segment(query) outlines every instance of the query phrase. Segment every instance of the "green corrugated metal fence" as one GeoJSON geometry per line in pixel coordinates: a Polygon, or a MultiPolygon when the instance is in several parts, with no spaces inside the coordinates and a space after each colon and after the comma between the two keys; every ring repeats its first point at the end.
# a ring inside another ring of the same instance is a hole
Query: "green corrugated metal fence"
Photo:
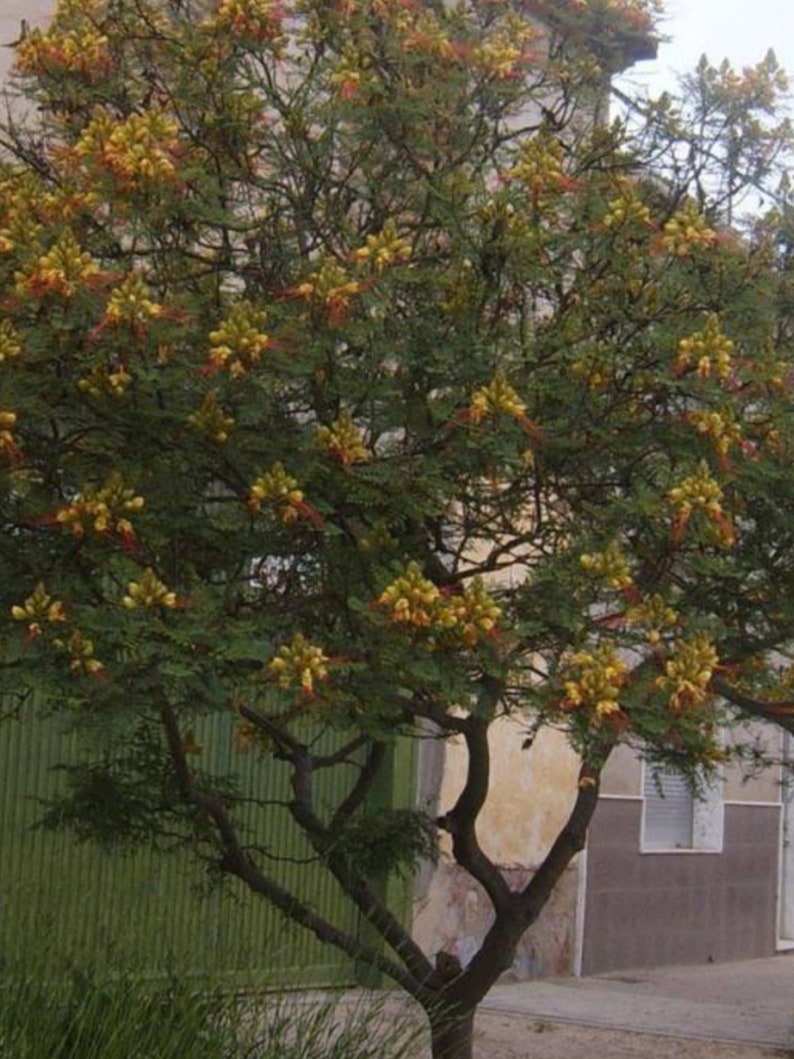
{"type": "MultiPolygon", "coordinates": [[[[25,722],[9,721],[0,724],[0,943],[2,955],[32,946],[44,947],[82,963],[119,962],[153,972],[190,967],[200,971],[286,985],[341,985],[355,980],[355,967],[333,949],[319,944],[309,933],[291,926],[265,903],[233,882],[216,891],[207,887],[200,868],[183,853],[167,855],[148,850],[130,854],[106,853],[91,844],[78,844],[70,835],[33,829],[42,809],[37,800],[52,794],[63,779],[52,767],[85,752],[54,720],[25,722]]],[[[359,927],[355,912],[326,873],[311,864],[311,853],[282,807],[268,808],[265,828],[257,833],[271,848],[288,852],[295,861],[277,866],[277,877],[339,926],[355,934],[359,927]]],[[[223,719],[201,733],[206,753],[215,761],[232,760],[243,787],[264,799],[286,797],[288,769],[280,762],[263,763],[256,754],[242,755],[232,749],[232,726],[223,719]]],[[[327,787],[324,797],[332,799],[336,791],[327,787]]]]}

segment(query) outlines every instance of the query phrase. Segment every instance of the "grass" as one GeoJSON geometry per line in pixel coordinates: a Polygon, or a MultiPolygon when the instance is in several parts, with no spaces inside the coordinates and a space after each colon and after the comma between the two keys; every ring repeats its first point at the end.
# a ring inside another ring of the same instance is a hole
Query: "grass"
{"type": "Polygon", "coordinates": [[[59,968],[51,961],[40,967],[34,965],[5,967],[0,986],[0,1059],[415,1059],[422,1049],[418,1024],[397,1006],[369,996],[355,1001],[319,995],[307,999],[295,994],[233,994],[207,982],[188,977],[149,980],[124,972],[95,971],[83,968],[59,968]]]}

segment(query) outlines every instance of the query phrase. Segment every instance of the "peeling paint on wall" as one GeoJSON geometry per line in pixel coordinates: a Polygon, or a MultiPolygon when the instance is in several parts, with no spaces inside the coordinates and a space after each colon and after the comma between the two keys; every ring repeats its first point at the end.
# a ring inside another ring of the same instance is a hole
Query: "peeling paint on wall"
{"type": "MultiPolygon", "coordinates": [[[[522,749],[524,734],[520,718],[507,717],[493,724],[489,735],[492,763],[489,797],[478,823],[478,836],[483,849],[500,866],[511,887],[517,889],[525,885],[548,852],[570,812],[577,789],[579,762],[562,733],[551,730],[542,732],[529,750],[522,749]]],[[[446,835],[437,871],[420,873],[416,891],[414,927],[418,942],[432,957],[441,950],[457,956],[464,965],[473,957],[492,921],[491,905],[482,890],[452,859],[446,835]]],[[[516,979],[572,973],[576,912],[577,870],[571,866],[541,916],[522,941],[511,974],[516,979]]],[[[420,770],[419,804],[431,804],[442,813],[451,808],[464,785],[468,758],[462,741],[452,740],[436,744],[420,770]]]]}

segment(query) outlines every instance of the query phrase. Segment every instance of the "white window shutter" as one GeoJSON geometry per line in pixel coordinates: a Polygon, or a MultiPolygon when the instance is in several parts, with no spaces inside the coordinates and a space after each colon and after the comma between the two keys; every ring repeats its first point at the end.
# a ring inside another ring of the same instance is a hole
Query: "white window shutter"
{"type": "Polygon", "coordinates": [[[691,849],[693,845],[694,798],[684,776],[669,767],[646,764],[644,770],[644,809],[643,846],[646,850],[662,850],[691,849]]]}

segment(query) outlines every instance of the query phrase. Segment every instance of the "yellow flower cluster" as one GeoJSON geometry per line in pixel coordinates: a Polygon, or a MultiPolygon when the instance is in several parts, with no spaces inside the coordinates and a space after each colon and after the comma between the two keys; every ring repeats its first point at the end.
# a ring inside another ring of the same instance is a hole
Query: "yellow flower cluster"
{"type": "Polygon", "coordinates": [[[560,704],[564,710],[575,710],[584,709],[592,711],[594,724],[599,724],[620,712],[619,696],[627,678],[628,667],[618,656],[614,646],[603,644],[590,651],[577,652],[570,659],[571,678],[564,682],[565,697],[560,704]]]}
{"type": "Polygon", "coordinates": [[[17,422],[17,414],[13,412],[0,407],[0,455],[9,455],[14,453],[17,448],[16,442],[13,433],[13,429],[17,422]]]}
{"type": "Polygon", "coordinates": [[[317,441],[321,448],[327,451],[345,467],[358,463],[367,462],[371,459],[371,455],[364,442],[362,434],[356,425],[349,410],[344,410],[330,427],[319,427],[316,433],[317,441]]]}
{"type": "Polygon", "coordinates": [[[78,389],[89,396],[98,399],[107,394],[117,398],[122,396],[132,382],[132,377],[120,364],[112,369],[98,364],[92,370],[89,375],[80,379],[77,384],[78,389]]]}
{"type": "Polygon", "coordinates": [[[218,370],[227,370],[233,378],[239,378],[260,362],[261,354],[270,344],[270,336],[262,330],[267,320],[266,311],[257,308],[247,301],[241,301],[234,304],[228,314],[209,336],[211,346],[209,354],[209,362],[212,368],[218,370]]]}
{"type": "Polygon", "coordinates": [[[314,695],[316,682],[326,681],[328,674],[327,664],[329,660],[321,648],[308,641],[302,634],[298,633],[293,638],[290,644],[281,646],[276,657],[267,664],[267,671],[277,682],[278,686],[286,690],[297,686],[306,695],[310,697],[314,695]]]}
{"type": "Polygon", "coordinates": [[[628,561],[623,553],[619,542],[615,540],[610,543],[602,553],[581,554],[580,563],[583,569],[605,581],[609,587],[619,591],[630,588],[633,584],[628,561]]]}
{"type": "Polygon", "coordinates": [[[127,537],[134,535],[134,530],[128,516],[142,510],[145,504],[144,498],[136,494],[134,489],[126,487],[120,474],[114,472],[104,485],[98,488],[88,485],[80,492],[72,503],[57,512],[56,522],[68,528],[77,536],[82,538],[88,530],[98,534],[115,533],[127,537]]]}
{"type": "Polygon", "coordinates": [[[325,261],[319,270],[311,274],[309,278],[295,288],[295,294],[300,298],[323,305],[333,319],[343,318],[348,312],[352,298],[361,292],[361,283],[349,277],[348,273],[334,261],[325,261]]]}
{"type": "Polygon", "coordinates": [[[116,119],[106,110],[97,108],[76,146],[75,151],[78,157],[93,160],[113,174],[123,184],[134,189],[147,188],[154,184],[174,182],[177,178],[175,159],[179,149],[178,130],[176,123],[159,109],[152,109],[139,114],[133,114],[123,120],[116,119]]]}
{"type": "Polygon", "coordinates": [[[724,381],[730,374],[732,355],[735,344],[722,332],[718,314],[710,314],[703,330],[681,340],[679,344],[676,371],[683,372],[695,365],[699,376],[705,380],[713,376],[724,381]]]}
{"type": "Polygon", "coordinates": [[[695,427],[699,434],[706,436],[712,441],[717,452],[723,456],[727,455],[731,448],[741,442],[742,438],[741,427],[731,418],[730,413],[723,413],[712,411],[699,410],[691,413],[688,418],[695,427]]]}
{"type": "Polygon", "coordinates": [[[11,608],[11,613],[14,620],[27,623],[29,635],[37,636],[41,633],[43,624],[50,624],[65,623],[67,619],[62,601],[53,599],[47,592],[41,581],[36,587],[34,591],[24,602],[22,606],[16,605],[11,608]]]}
{"type": "Polygon", "coordinates": [[[730,546],[734,540],[734,531],[722,507],[723,490],[711,475],[708,465],[703,460],[695,474],[687,477],[669,491],[668,500],[677,507],[677,530],[681,531],[696,511],[701,511],[708,517],[715,529],[719,540],[725,546],[730,546]]]}
{"type": "Polygon", "coordinates": [[[675,213],[663,227],[662,245],[667,252],[679,257],[689,256],[695,249],[708,249],[717,242],[717,233],[710,228],[695,204],[690,201],[675,213]]]}
{"type": "MultiPolygon", "coordinates": [[[[39,216],[43,198],[43,190],[39,181],[29,174],[15,174],[0,181],[0,253],[9,253],[17,249],[28,252],[36,246],[43,231],[39,216]]],[[[57,216],[52,217],[53,222],[63,219],[64,213],[60,210],[57,216]]]]}
{"type": "Polygon", "coordinates": [[[38,297],[52,293],[67,299],[72,297],[80,286],[99,273],[99,266],[89,253],[83,251],[72,232],[67,230],[50,249],[37,260],[31,272],[27,273],[18,272],[15,277],[17,293],[23,294],[28,293],[38,297]]]}
{"type": "Polygon", "coordinates": [[[586,380],[588,388],[593,391],[601,390],[607,385],[611,377],[610,352],[606,344],[596,342],[591,346],[583,351],[576,361],[571,364],[571,373],[575,378],[586,380]]]}
{"type": "Polygon", "coordinates": [[[502,374],[497,374],[489,384],[479,389],[474,393],[468,412],[468,418],[470,422],[477,424],[490,417],[494,417],[504,414],[520,420],[525,414],[526,408],[514,388],[510,385],[502,374]]]}
{"type": "Polygon", "coordinates": [[[304,503],[304,494],[298,487],[298,481],[288,474],[281,463],[277,462],[266,472],[255,480],[248,493],[247,506],[253,512],[261,512],[263,503],[271,505],[277,510],[282,521],[287,524],[296,520],[300,512],[299,507],[304,503]]]}
{"type": "Polygon", "coordinates": [[[218,328],[210,333],[211,352],[210,359],[214,366],[227,368],[234,377],[244,374],[247,368],[259,362],[261,352],[270,345],[270,336],[261,330],[267,319],[266,311],[257,308],[247,301],[242,301],[233,305],[228,315],[223,319],[218,328]]]}
{"type": "Polygon", "coordinates": [[[485,589],[482,578],[476,576],[462,594],[449,597],[443,601],[439,623],[445,628],[452,630],[459,636],[467,647],[474,647],[482,635],[488,635],[494,631],[502,612],[500,607],[490,598],[485,589]]]}
{"type": "Polygon", "coordinates": [[[409,15],[405,12],[393,20],[396,29],[403,34],[402,47],[405,52],[418,54],[439,59],[456,59],[456,50],[448,35],[436,17],[430,12],[409,15]]]}
{"type": "Polygon", "coordinates": [[[656,679],[656,687],[660,690],[670,693],[669,704],[671,710],[677,713],[689,707],[703,705],[709,698],[709,685],[719,661],[718,655],[714,646],[706,635],[700,634],[688,640],[677,641],[675,654],[666,661],[664,675],[656,679]]]}
{"type": "Polygon", "coordinates": [[[481,578],[474,578],[462,594],[444,596],[436,585],[424,576],[417,562],[410,562],[404,573],[387,586],[379,598],[378,605],[387,608],[390,621],[402,625],[409,625],[419,629],[431,629],[451,634],[452,638],[461,640],[466,647],[473,647],[482,636],[492,633],[501,615],[501,608],[488,596],[481,578]]]}
{"type": "Polygon", "coordinates": [[[529,55],[528,51],[530,43],[535,37],[535,29],[529,20],[516,16],[508,16],[492,34],[473,50],[470,61],[487,75],[498,80],[507,80],[520,75],[529,55]]]}
{"type": "Polygon", "coordinates": [[[411,253],[411,249],[407,241],[399,235],[394,221],[390,220],[386,224],[382,232],[376,235],[369,235],[364,246],[355,251],[354,257],[357,261],[371,264],[376,272],[382,272],[386,268],[396,262],[409,260],[411,253]]]}
{"type": "Polygon", "coordinates": [[[407,567],[405,574],[399,577],[385,589],[378,600],[378,604],[389,609],[390,620],[397,623],[409,624],[419,628],[427,628],[435,623],[442,596],[438,587],[423,575],[418,564],[412,561],[407,567]]]}
{"type": "Polygon", "coordinates": [[[151,299],[149,290],[142,276],[136,272],[125,278],[120,285],[111,292],[105,312],[105,319],[115,325],[125,324],[138,328],[145,326],[150,320],[158,318],[162,313],[162,306],[151,299]]]}
{"type": "Polygon", "coordinates": [[[194,427],[209,435],[215,442],[222,444],[227,441],[235,424],[234,418],[226,413],[220,403],[216,391],[211,391],[205,395],[201,407],[188,417],[188,422],[194,427]]]}
{"type": "Polygon", "coordinates": [[[177,595],[168,589],[151,568],[147,568],[139,582],[134,581],[128,582],[127,593],[122,600],[122,605],[127,609],[132,610],[142,607],[151,609],[158,608],[170,609],[177,606],[177,595]]]}
{"type": "Polygon", "coordinates": [[[553,192],[565,187],[570,183],[564,171],[565,152],[561,142],[546,135],[540,134],[525,139],[521,146],[519,155],[515,164],[507,173],[507,178],[518,181],[523,184],[536,196],[545,192],[553,192]]]}
{"type": "Polygon", "coordinates": [[[346,51],[331,76],[331,81],[336,87],[339,98],[343,100],[349,100],[358,95],[365,77],[365,71],[362,59],[356,52],[346,51]]]}
{"type": "Polygon", "coordinates": [[[94,642],[77,630],[73,630],[65,641],[59,638],[54,640],[54,646],[66,650],[70,658],[69,669],[74,675],[96,675],[104,671],[105,667],[94,655],[94,642]]]}
{"type": "Polygon", "coordinates": [[[650,227],[652,223],[651,211],[639,196],[635,187],[630,181],[622,181],[617,195],[607,203],[607,211],[602,222],[603,226],[608,229],[619,229],[632,226],[641,226],[650,227]]]}
{"type": "Polygon", "coordinates": [[[8,320],[2,320],[0,323],[0,364],[4,363],[7,359],[11,359],[20,355],[22,351],[21,340],[19,334],[13,324],[8,320]]]}
{"type": "Polygon", "coordinates": [[[64,31],[55,28],[45,33],[35,28],[25,35],[16,46],[15,68],[21,74],[38,75],[70,73],[79,75],[89,81],[96,80],[110,69],[112,61],[107,37],[87,23],[82,26],[64,31]]]}
{"type": "Polygon", "coordinates": [[[655,594],[636,606],[629,609],[626,616],[629,624],[647,629],[647,641],[653,645],[659,643],[665,630],[673,627],[677,624],[678,616],[674,608],[672,608],[662,596],[655,594]]]}
{"type": "Polygon", "coordinates": [[[204,22],[204,28],[210,31],[230,35],[236,38],[260,43],[280,40],[282,33],[281,25],[284,12],[282,0],[220,0],[214,14],[204,22]]]}

